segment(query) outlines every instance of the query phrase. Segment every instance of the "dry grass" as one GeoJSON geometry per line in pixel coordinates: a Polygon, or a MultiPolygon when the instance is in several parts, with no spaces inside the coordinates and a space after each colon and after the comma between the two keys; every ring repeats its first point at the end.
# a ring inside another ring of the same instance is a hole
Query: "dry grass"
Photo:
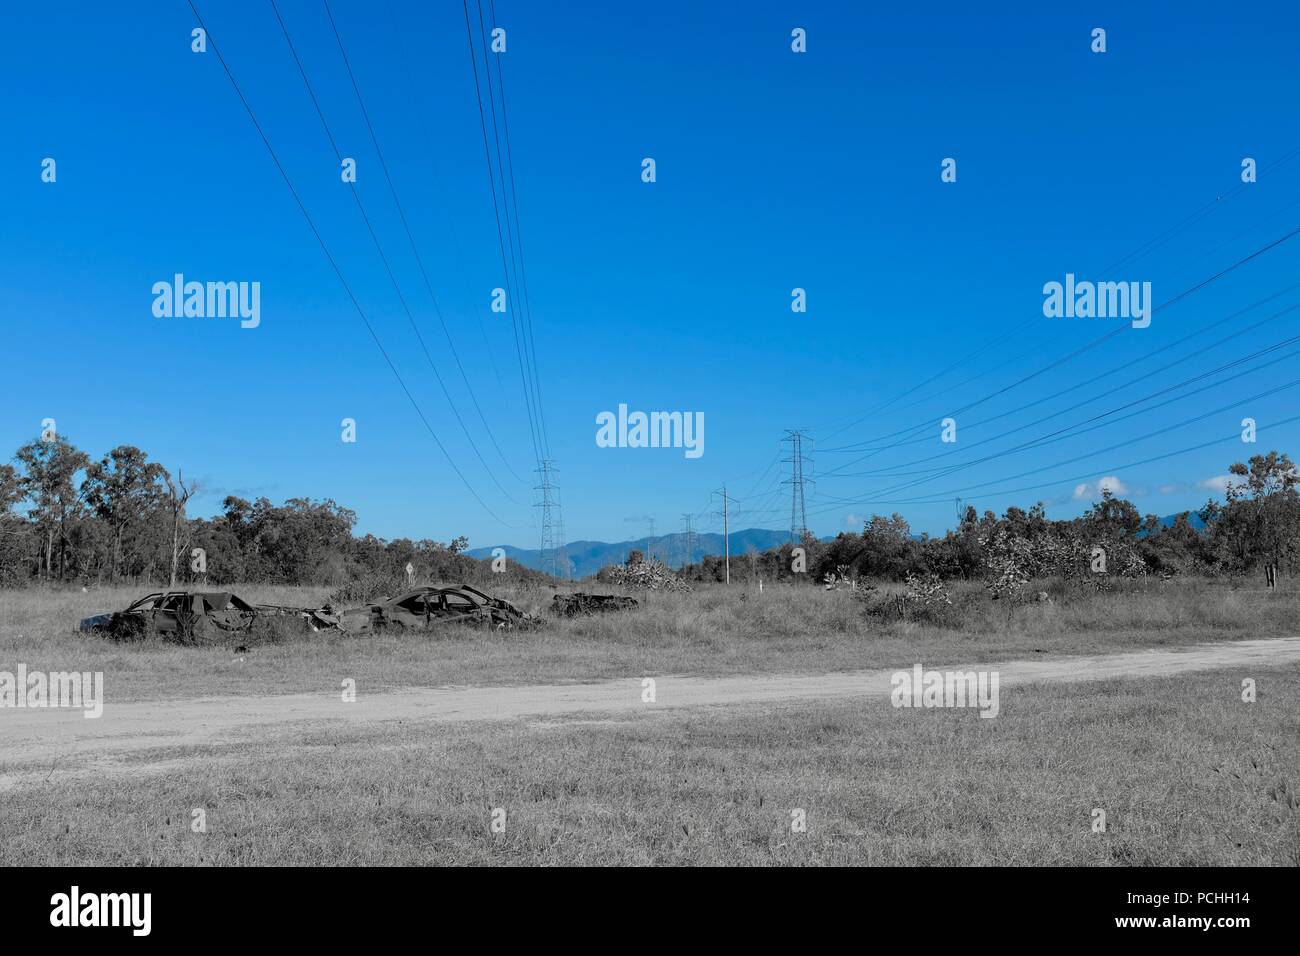
{"type": "Polygon", "coordinates": [[[251,740],[203,750],[145,755],[135,772],[69,785],[65,778],[11,790],[0,804],[0,863],[9,864],[827,864],[1223,865],[1300,864],[1300,666],[1253,671],[1261,689],[1257,703],[1242,703],[1237,671],[1179,677],[1007,689],[998,719],[982,720],[973,711],[895,710],[881,700],[698,711],[648,718],[450,725],[404,724],[366,729],[316,728],[279,741],[251,740]],[[806,810],[807,833],[791,833],[790,810],[806,810]],[[1107,811],[1107,833],[1091,832],[1092,809],[1107,811]],[[207,811],[207,833],[189,829],[194,808],[207,811]],[[493,808],[507,812],[504,833],[489,830],[493,808]]]}
{"type": "MultiPolygon", "coordinates": [[[[104,671],[110,697],[119,701],[209,695],[308,692],[336,685],[341,672],[371,687],[516,684],[598,680],[664,674],[812,673],[910,665],[914,661],[995,660],[1045,655],[1087,654],[1136,648],[1300,633],[1300,595],[1231,589],[1221,584],[1191,581],[1124,586],[1112,594],[1070,593],[1053,584],[1054,602],[1014,607],[990,601],[976,584],[956,588],[949,626],[871,619],[849,592],[827,592],[816,586],[767,586],[761,596],[752,584],[707,588],[688,595],[651,594],[635,612],[554,622],[537,631],[488,633],[466,628],[444,628],[435,633],[353,637],[310,633],[284,643],[256,646],[238,661],[230,648],[175,647],[151,641],[126,646],[79,635],[74,628],[83,616],[125,606],[145,589],[105,589],[92,592],[0,591],[0,670],[24,661],[31,669],[104,671]]],[[[251,602],[306,606],[321,603],[328,588],[234,587],[251,602]]],[[[553,591],[502,587],[502,593],[531,611],[544,611],[553,591]]]]}
{"type": "MultiPolygon", "coordinates": [[[[405,721],[369,727],[287,726],[198,748],[164,748],[123,755],[111,772],[3,767],[21,780],[0,800],[0,863],[156,864],[557,863],[1187,864],[1300,863],[1300,666],[1263,671],[1006,689],[999,718],[983,721],[973,711],[895,710],[883,700],[704,709],[630,718],[439,724],[405,721]],[[1259,680],[1258,703],[1240,702],[1241,676],[1259,680]],[[1097,806],[1108,812],[1108,833],[1092,833],[1090,812],[1097,806]],[[790,810],[807,811],[807,833],[790,832],[790,810]],[[208,833],[189,830],[194,808],[207,811],[208,833]],[[491,810],[507,811],[505,833],[490,832],[491,810]]],[[[975,585],[956,589],[948,626],[872,618],[852,594],[811,587],[708,588],[690,595],[656,595],[632,613],[553,622],[542,630],[519,633],[448,629],[429,635],[302,635],[234,657],[230,649],[113,643],[74,632],[80,617],[128,604],[140,591],[0,592],[0,668],[103,670],[110,700],[321,691],[347,674],[367,688],[562,682],[663,674],[798,673],[1098,653],[1154,646],[1299,633],[1300,603],[1293,593],[1269,594],[1202,582],[1151,583],[1102,594],[1053,590],[1056,601],[1013,608],[990,602],[975,585]]],[[[312,606],[326,589],[234,588],[254,602],[312,606]]],[[[543,610],[551,591],[508,592],[529,611],[543,610]]]]}

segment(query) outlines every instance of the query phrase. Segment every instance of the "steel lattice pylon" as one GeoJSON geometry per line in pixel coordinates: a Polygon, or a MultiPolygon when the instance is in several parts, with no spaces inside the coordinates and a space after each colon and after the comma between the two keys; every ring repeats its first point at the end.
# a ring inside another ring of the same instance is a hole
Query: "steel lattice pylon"
{"type": "Polygon", "coordinates": [[[792,542],[800,542],[808,534],[805,499],[805,485],[812,480],[805,477],[804,468],[805,461],[811,466],[812,460],[804,454],[803,443],[805,439],[811,442],[811,437],[799,430],[787,430],[786,436],[782,441],[791,443],[791,456],[782,460],[791,465],[791,478],[785,480],[781,483],[791,485],[792,493],[791,538],[792,542]]]}
{"type": "Polygon", "coordinates": [[[540,493],[540,499],[535,506],[542,509],[540,558],[541,570],[567,580],[569,570],[567,557],[564,552],[564,532],[559,489],[557,481],[558,472],[550,459],[543,459],[537,471],[541,481],[534,489],[540,493]]]}

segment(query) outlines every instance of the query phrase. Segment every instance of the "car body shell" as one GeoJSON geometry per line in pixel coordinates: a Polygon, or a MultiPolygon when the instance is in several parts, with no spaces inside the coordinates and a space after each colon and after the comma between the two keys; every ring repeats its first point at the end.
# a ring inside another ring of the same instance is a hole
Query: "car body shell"
{"type": "Polygon", "coordinates": [[[259,613],[257,608],[228,591],[168,591],[149,594],[120,611],[104,613],[83,619],[79,625],[79,631],[89,634],[106,634],[111,636],[152,634],[178,643],[208,643],[229,636],[245,634],[250,630],[259,613]]]}
{"type": "Polygon", "coordinates": [[[428,630],[449,623],[465,623],[493,629],[527,627],[537,622],[507,601],[492,597],[468,585],[456,587],[421,587],[408,590],[393,597],[338,612],[340,629],[352,633],[362,633],[402,629],[428,630]]]}

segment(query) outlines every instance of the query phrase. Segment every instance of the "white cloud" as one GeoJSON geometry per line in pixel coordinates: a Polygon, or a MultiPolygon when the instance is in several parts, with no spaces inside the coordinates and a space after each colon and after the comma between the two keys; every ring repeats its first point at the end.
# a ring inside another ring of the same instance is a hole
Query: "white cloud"
{"type": "Polygon", "coordinates": [[[1088,483],[1081,483],[1075,487],[1073,494],[1074,500],[1091,500],[1102,496],[1103,491],[1109,490],[1112,495],[1121,496],[1128,493],[1128,488],[1118,477],[1113,475],[1101,478],[1094,486],[1088,483]]]}
{"type": "Polygon", "coordinates": [[[1103,490],[1109,490],[1112,495],[1123,495],[1128,493],[1128,489],[1120,479],[1116,476],[1107,476],[1099,480],[1098,485],[1098,491],[1099,495],[1103,490]]]}
{"type": "Polygon", "coordinates": [[[1218,475],[1198,482],[1198,487],[1202,489],[1217,492],[1221,494],[1226,492],[1229,486],[1243,487],[1245,483],[1244,478],[1231,475],[1218,475]]]}

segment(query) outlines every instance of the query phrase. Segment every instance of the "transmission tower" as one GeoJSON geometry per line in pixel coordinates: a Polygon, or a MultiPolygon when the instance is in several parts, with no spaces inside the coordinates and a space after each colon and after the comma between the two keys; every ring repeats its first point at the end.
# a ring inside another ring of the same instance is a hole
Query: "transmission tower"
{"type": "Polygon", "coordinates": [[[692,563],[693,558],[692,535],[692,530],[691,526],[692,516],[689,512],[681,515],[683,521],[685,525],[684,532],[684,537],[685,545],[684,552],[683,567],[692,563]]]}
{"type": "Polygon", "coordinates": [[[540,560],[542,570],[566,580],[568,575],[568,562],[563,552],[564,534],[559,491],[557,480],[558,472],[550,459],[543,459],[536,470],[540,477],[540,484],[534,488],[540,493],[540,500],[536,506],[542,509],[540,560]]]}
{"type": "Polygon", "coordinates": [[[811,479],[806,478],[804,472],[805,461],[810,467],[813,460],[805,455],[803,446],[805,439],[811,446],[812,438],[799,430],[787,430],[781,442],[791,444],[791,455],[783,460],[791,465],[791,477],[781,483],[791,485],[792,497],[791,528],[791,541],[798,543],[808,533],[805,500],[805,484],[811,483],[811,479]]]}
{"type": "Polygon", "coordinates": [[[724,531],[724,552],[726,572],[726,584],[730,584],[730,566],[729,527],[730,505],[733,500],[728,494],[725,482],[720,490],[712,493],[716,495],[721,495],[723,503],[723,509],[720,515],[723,519],[724,531]]]}

